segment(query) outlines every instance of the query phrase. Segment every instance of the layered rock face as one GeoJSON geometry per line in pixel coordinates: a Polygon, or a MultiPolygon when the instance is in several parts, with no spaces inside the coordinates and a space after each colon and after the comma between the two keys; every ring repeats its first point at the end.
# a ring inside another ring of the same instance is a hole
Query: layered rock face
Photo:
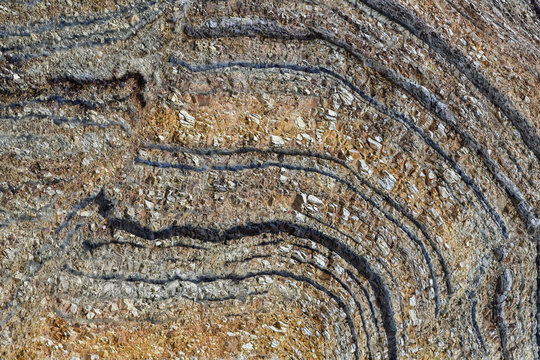
{"type": "Polygon", "coordinates": [[[358,1],[100,1],[7,1],[0,1],[0,359],[538,359],[538,258],[540,190],[540,8],[535,0],[459,1],[366,0],[358,1]]]}

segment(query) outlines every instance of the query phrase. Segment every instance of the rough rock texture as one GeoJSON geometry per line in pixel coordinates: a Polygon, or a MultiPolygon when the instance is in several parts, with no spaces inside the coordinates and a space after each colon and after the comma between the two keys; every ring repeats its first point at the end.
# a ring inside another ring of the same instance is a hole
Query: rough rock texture
{"type": "Polygon", "coordinates": [[[536,0],[389,0],[253,1],[1,0],[0,15],[0,359],[538,359],[538,259],[540,191],[540,8],[536,0]]]}

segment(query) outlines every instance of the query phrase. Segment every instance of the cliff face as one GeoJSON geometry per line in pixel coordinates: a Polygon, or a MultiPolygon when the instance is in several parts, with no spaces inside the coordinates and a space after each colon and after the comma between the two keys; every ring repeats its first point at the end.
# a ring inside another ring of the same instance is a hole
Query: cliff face
{"type": "Polygon", "coordinates": [[[538,359],[538,258],[540,190],[540,9],[536,1],[432,1],[396,0],[260,2],[236,1],[28,1],[0,2],[0,357],[4,359],[162,359],[166,358],[227,359],[256,358],[341,359],[538,359]]]}

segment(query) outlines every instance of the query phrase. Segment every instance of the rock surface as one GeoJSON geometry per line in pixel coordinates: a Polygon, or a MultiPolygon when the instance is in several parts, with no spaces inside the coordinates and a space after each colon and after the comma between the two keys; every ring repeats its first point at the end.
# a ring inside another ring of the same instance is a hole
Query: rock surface
{"type": "Polygon", "coordinates": [[[367,0],[274,2],[160,0],[152,1],[9,0],[0,2],[0,353],[2,359],[505,359],[538,359],[538,248],[540,221],[540,9],[536,0],[461,1],[367,0]]]}

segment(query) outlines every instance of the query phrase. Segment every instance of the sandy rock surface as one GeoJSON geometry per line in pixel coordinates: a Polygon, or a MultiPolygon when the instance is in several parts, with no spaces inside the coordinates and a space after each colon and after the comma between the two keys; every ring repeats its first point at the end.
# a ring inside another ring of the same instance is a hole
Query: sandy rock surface
{"type": "Polygon", "coordinates": [[[539,359],[538,306],[540,219],[540,7],[537,0],[501,0],[223,1],[157,0],[153,1],[9,0],[0,2],[0,359],[539,359]]]}

